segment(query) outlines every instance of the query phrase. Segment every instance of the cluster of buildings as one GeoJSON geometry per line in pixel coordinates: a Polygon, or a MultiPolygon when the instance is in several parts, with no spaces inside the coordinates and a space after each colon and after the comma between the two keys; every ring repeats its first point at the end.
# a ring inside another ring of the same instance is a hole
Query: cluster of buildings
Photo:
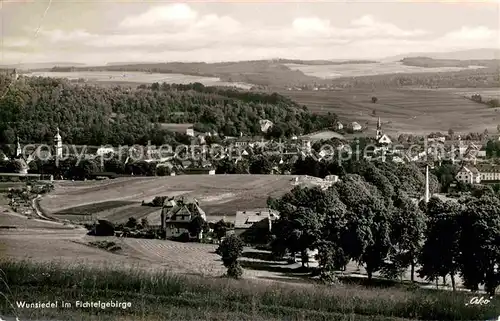
{"type": "MultiPolygon", "coordinates": [[[[179,238],[183,235],[195,239],[200,239],[204,236],[202,231],[199,235],[190,235],[190,225],[192,221],[198,218],[206,222],[207,218],[205,211],[201,208],[197,199],[184,197],[171,197],[166,199],[162,207],[161,216],[161,229],[167,239],[179,238]]],[[[251,228],[255,228],[270,232],[272,227],[272,222],[279,218],[279,212],[267,208],[257,209],[241,211],[237,211],[234,223],[234,227],[231,232],[239,236],[241,236],[251,228]]]]}
{"type": "Polygon", "coordinates": [[[456,176],[456,180],[463,183],[470,184],[489,184],[500,183],[500,165],[488,164],[482,164],[470,165],[466,164],[461,167],[456,176]]]}

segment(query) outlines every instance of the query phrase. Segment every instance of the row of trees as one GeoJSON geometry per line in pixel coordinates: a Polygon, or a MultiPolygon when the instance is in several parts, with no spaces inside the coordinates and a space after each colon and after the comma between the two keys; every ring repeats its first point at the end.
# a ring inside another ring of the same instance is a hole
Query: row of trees
{"type": "Polygon", "coordinates": [[[307,249],[317,249],[321,278],[332,281],[336,270],[344,270],[347,264],[352,261],[364,266],[370,280],[376,271],[393,278],[400,277],[409,269],[413,281],[418,268],[418,276],[434,281],[440,277],[451,276],[455,288],[455,276],[461,276],[467,288],[477,291],[480,285],[484,285],[487,292],[492,296],[500,283],[500,202],[498,198],[487,192],[477,197],[470,197],[459,202],[443,202],[435,197],[427,204],[411,198],[404,183],[404,174],[380,170],[378,178],[366,171],[364,175],[350,174],[344,175],[342,180],[327,190],[316,188],[296,188],[281,198],[269,200],[269,205],[280,212],[280,218],[273,226],[273,252],[277,255],[301,253],[304,265],[307,261],[307,249]]]}
{"type": "Polygon", "coordinates": [[[500,103],[499,99],[493,98],[495,99],[486,99],[486,100],[479,94],[475,94],[471,96],[471,100],[476,101],[474,102],[482,103],[488,105],[493,108],[500,107],[500,103]]]}
{"type": "Polygon", "coordinates": [[[14,144],[18,134],[22,142],[37,143],[52,143],[56,127],[59,127],[66,143],[84,145],[101,145],[105,144],[120,145],[146,144],[149,139],[155,145],[169,144],[186,138],[162,129],[161,123],[194,123],[197,130],[215,132],[229,136],[238,136],[242,133],[250,135],[262,134],[259,121],[266,118],[276,125],[266,134],[272,137],[291,136],[332,126],[336,120],[336,115],[314,115],[294,102],[277,94],[261,94],[235,90],[206,87],[201,84],[183,85],[159,85],[148,88],[133,89],[121,87],[108,88],[96,86],[74,84],[62,79],[23,77],[15,83],[0,80],[0,142],[14,144]]]}

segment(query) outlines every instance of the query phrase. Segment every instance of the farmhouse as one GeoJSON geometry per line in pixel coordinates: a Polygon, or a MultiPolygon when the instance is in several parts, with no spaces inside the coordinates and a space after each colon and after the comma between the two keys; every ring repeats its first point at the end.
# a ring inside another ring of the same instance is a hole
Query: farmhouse
{"type": "MultiPolygon", "coordinates": [[[[182,197],[177,199],[173,198],[166,199],[163,205],[161,215],[161,228],[164,232],[166,238],[178,237],[186,233],[189,235],[189,225],[192,220],[197,217],[201,217],[206,222],[206,214],[200,207],[198,201],[195,199],[189,200],[182,197]]],[[[201,234],[195,237],[201,237],[201,234]]]]}
{"type": "Polygon", "coordinates": [[[481,182],[481,175],[477,168],[476,168],[472,166],[463,166],[458,172],[456,176],[457,181],[470,184],[480,184],[481,182]]]}
{"type": "Polygon", "coordinates": [[[259,229],[263,229],[267,231],[271,231],[273,221],[279,218],[278,212],[274,210],[266,208],[267,209],[260,209],[248,211],[237,211],[236,214],[234,229],[235,234],[239,236],[252,227],[259,229]]]}

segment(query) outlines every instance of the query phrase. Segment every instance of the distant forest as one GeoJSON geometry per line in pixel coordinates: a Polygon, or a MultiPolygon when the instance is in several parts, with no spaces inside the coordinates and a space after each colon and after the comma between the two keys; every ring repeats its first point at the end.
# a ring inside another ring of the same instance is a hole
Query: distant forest
{"type": "Polygon", "coordinates": [[[308,61],[283,59],[214,63],[154,63],[115,65],[95,67],[54,67],[50,71],[110,71],[129,72],[174,73],[197,76],[212,77],[219,77],[222,81],[247,83],[274,89],[281,89],[292,86],[329,86],[345,88],[370,89],[376,88],[378,89],[397,88],[408,86],[452,88],[459,88],[474,87],[483,88],[500,87],[500,60],[470,60],[466,61],[442,59],[433,59],[424,57],[404,58],[402,64],[429,68],[429,72],[411,74],[407,73],[325,79],[307,75],[300,71],[292,69],[285,65],[289,63],[319,65],[325,65],[353,63],[361,65],[375,62],[369,61],[356,61],[334,62],[319,60],[308,61]],[[486,68],[465,70],[454,72],[436,72],[431,68],[440,67],[466,67],[470,65],[482,66],[486,68]]]}
{"type": "Polygon", "coordinates": [[[262,135],[259,120],[264,119],[272,121],[275,125],[266,135],[275,138],[305,133],[333,126],[337,118],[335,114],[323,115],[313,115],[306,108],[278,94],[266,94],[219,87],[206,87],[201,84],[181,85],[155,84],[134,89],[119,87],[104,88],[97,86],[73,84],[63,79],[23,77],[14,83],[9,77],[0,77],[0,143],[9,144],[15,143],[17,134],[26,143],[51,143],[57,126],[66,144],[97,145],[105,144],[122,145],[146,144],[149,139],[155,145],[188,141],[185,135],[173,133],[161,128],[161,123],[193,123],[196,131],[215,132],[228,136],[251,135],[262,135]]]}

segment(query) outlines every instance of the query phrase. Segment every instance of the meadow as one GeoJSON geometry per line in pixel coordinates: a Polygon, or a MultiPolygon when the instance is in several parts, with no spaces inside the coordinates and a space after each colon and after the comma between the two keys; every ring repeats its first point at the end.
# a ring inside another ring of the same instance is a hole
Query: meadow
{"type": "Polygon", "coordinates": [[[284,64],[293,70],[298,70],[302,72],[306,75],[326,79],[332,79],[344,77],[355,77],[379,75],[390,74],[403,74],[418,73],[441,72],[451,72],[469,69],[476,69],[473,67],[469,68],[457,67],[448,67],[428,68],[404,65],[400,62],[377,62],[373,63],[353,64],[316,65],[288,64],[284,64]]]}
{"type": "Polygon", "coordinates": [[[63,181],[55,182],[55,190],[41,199],[40,204],[45,214],[59,219],[76,220],[85,220],[85,215],[93,215],[97,218],[107,219],[116,222],[125,222],[131,215],[139,219],[146,217],[151,224],[159,223],[160,209],[140,205],[142,201],[149,202],[156,196],[183,196],[196,198],[207,215],[209,220],[217,220],[224,216],[234,216],[237,210],[248,210],[266,207],[268,196],[278,196],[285,193],[293,188],[292,181],[295,176],[259,175],[178,175],[180,176],[119,178],[112,180],[79,182],[63,181]]]}
{"type": "Polygon", "coordinates": [[[186,84],[198,82],[208,86],[234,86],[246,89],[252,88],[252,85],[241,83],[232,83],[221,81],[220,78],[188,75],[172,73],[152,73],[133,71],[122,72],[116,71],[85,71],[63,72],[39,71],[25,74],[26,76],[60,78],[66,78],[72,80],[84,79],[89,82],[106,83],[121,83],[125,84],[129,83],[133,84],[142,83],[149,84],[157,82],[159,83],[178,84],[186,84]]]}
{"type": "Polygon", "coordinates": [[[449,93],[463,97],[468,97],[469,99],[472,95],[477,94],[481,95],[483,99],[487,100],[492,99],[500,99],[500,88],[485,89],[479,88],[441,88],[443,89],[438,89],[438,91],[449,93]]]}
{"type": "Polygon", "coordinates": [[[2,260],[0,264],[2,283],[1,287],[6,299],[1,301],[0,314],[23,318],[77,320],[241,320],[354,320],[389,320],[393,321],[416,320],[485,320],[498,316],[500,301],[496,298],[486,305],[465,305],[473,296],[469,293],[453,293],[416,289],[408,286],[390,287],[370,287],[358,285],[312,285],[268,284],[245,279],[241,280],[175,275],[167,271],[148,271],[136,269],[121,269],[81,266],[76,264],[63,266],[56,263],[33,263],[25,261],[17,262],[2,260]],[[130,302],[130,308],[83,309],[75,307],[76,300],[85,301],[107,301],[130,302]],[[61,301],[69,302],[74,307],[48,309],[21,309],[16,307],[16,301],[36,302],[61,301]]]}
{"type": "MultiPolygon", "coordinates": [[[[485,105],[476,103],[458,94],[443,90],[421,89],[407,89],[395,89],[364,91],[366,90],[310,91],[283,91],[282,94],[308,107],[312,112],[319,113],[331,112],[337,114],[340,120],[346,122],[356,121],[363,126],[368,126],[368,134],[374,135],[378,116],[382,119],[384,132],[395,135],[404,133],[419,134],[423,135],[438,131],[447,132],[450,128],[457,132],[483,132],[486,128],[491,133],[496,132],[497,126],[500,122],[500,113],[498,109],[490,108],[485,105]],[[377,103],[372,103],[371,97],[378,97],[377,103]]],[[[460,92],[460,90],[450,89],[450,91],[460,92]]],[[[497,89],[488,89],[492,91],[497,89]]]]}

